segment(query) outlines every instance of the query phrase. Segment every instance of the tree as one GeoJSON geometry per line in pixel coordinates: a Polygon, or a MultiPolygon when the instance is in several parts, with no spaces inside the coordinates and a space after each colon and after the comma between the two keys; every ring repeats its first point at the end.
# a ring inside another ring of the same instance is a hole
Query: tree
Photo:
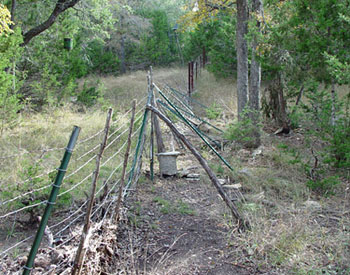
{"type": "Polygon", "coordinates": [[[11,20],[11,15],[7,7],[2,4],[0,4],[0,37],[2,34],[6,34],[5,35],[11,32],[11,31],[10,27],[13,22],[11,20]]]}
{"type": "Polygon", "coordinates": [[[248,22],[249,16],[248,5],[247,0],[237,0],[237,23],[236,34],[237,72],[237,94],[238,118],[242,118],[242,114],[247,104],[248,98],[248,92],[249,86],[248,77],[249,73],[248,60],[248,46],[246,36],[248,33],[248,22]]]}
{"type": "Polygon", "coordinates": [[[53,25],[57,19],[59,15],[68,9],[74,7],[81,0],[57,0],[56,4],[53,10],[48,19],[43,22],[30,30],[24,34],[23,45],[27,45],[30,41],[32,39],[53,25]]]}

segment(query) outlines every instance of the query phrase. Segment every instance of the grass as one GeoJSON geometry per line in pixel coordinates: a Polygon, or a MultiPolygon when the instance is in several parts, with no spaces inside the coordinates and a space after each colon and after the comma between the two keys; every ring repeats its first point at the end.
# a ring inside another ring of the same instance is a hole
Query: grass
{"type": "MultiPolygon", "coordinates": [[[[237,257],[266,273],[295,274],[350,274],[350,257],[349,176],[344,175],[340,177],[333,196],[324,197],[306,187],[307,175],[301,162],[313,161],[308,149],[304,147],[303,137],[297,134],[286,137],[277,137],[263,133],[262,137],[263,153],[253,158],[250,150],[247,157],[241,157],[239,153],[240,147],[229,146],[222,154],[234,168],[235,172],[231,172],[219,162],[215,162],[213,155],[206,150],[202,149],[203,154],[210,162],[216,173],[225,178],[229,178],[242,185],[241,192],[247,200],[240,202],[240,209],[252,225],[252,230],[239,234],[232,232],[227,239],[233,245],[232,252],[237,257]],[[307,200],[319,203],[320,208],[311,208],[306,205],[307,200]],[[243,168],[249,168],[251,175],[237,173],[243,168]]],[[[69,105],[57,108],[51,107],[40,113],[21,113],[20,124],[4,132],[0,140],[1,163],[0,186],[0,201],[6,200],[51,182],[56,172],[36,179],[36,176],[58,167],[63,154],[63,150],[44,152],[44,148],[65,148],[73,126],[78,125],[83,129],[78,140],[83,140],[90,137],[104,127],[106,115],[99,105],[81,112],[77,106],[69,105]]],[[[208,106],[220,106],[222,112],[216,117],[215,122],[224,126],[236,118],[236,105],[235,82],[230,80],[216,79],[208,72],[202,71],[194,97],[208,106]]],[[[102,77],[104,101],[114,107],[114,120],[118,119],[130,105],[133,99],[143,99],[146,95],[146,72],[141,71],[120,77],[102,77]]],[[[158,196],[153,199],[163,214],[197,215],[195,209],[184,201],[172,201],[158,196]]],[[[176,68],[171,70],[154,69],[154,79],[159,85],[167,83],[182,91],[186,91],[186,87],[181,85],[186,74],[184,70],[176,68]]],[[[81,158],[82,154],[100,143],[101,134],[76,147],[67,175],[93,157],[97,150],[81,158]]],[[[90,178],[80,186],[65,196],[59,197],[62,204],[60,210],[71,207],[86,200],[86,193],[90,193],[90,178]]],[[[95,169],[94,159],[80,171],[66,180],[62,187],[61,192],[80,182],[86,175],[95,169]]],[[[48,189],[36,194],[34,198],[27,198],[1,208],[1,214],[48,195],[48,189]]],[[[112,159],[101,171],[99,187],[122,160],[122,157],[112,159]]],[[[136,202],[129,220],[136,226],[140,223],[140,214],[142,205],[136,202]]],[[[104,162],[122,145],[123,139],[111,146],[105,153],[104,162]]],[[[111,132],[117,130],[119,126],[128,121],[128,116],[112,127],[111,132]]],[[[206,109],[200,108],[197,113],[206,116],[206,109]]],[[[16,231],[9,228],[5,229],[16,236],[16,231]]],[[[151,192],[155,193],[155,187],[151,186],[151,192]]],[[[346,93],[347,89],[343,88],[342,93],[346,93]]],[[[158,228],[155,223],[151,228],[158,228]]],[[[142,177],[143,182],[149,181],[142,177]]]]}
{"type": "MultiPolygon", "coordinates": [[[[204,152],[205,157],[210,160],[210,165],[216,173],[229,178],[243,186],[240,191],[244,196],[246,201],[238,201],[239,209],[250,222],[252,226],[252,230],[239,235],[234,231],[227,242],[234,244],[232,252],[238,259],[243,256],[242,265],[248,258],[254,267],[259,266],[259,270],[268,273],[278,272],[282,274],[350,274],[350,252],[348,228],[350,227],[349,206],[349,196],[348,192],[350,179],[348,175],[339,176],[334,194],[328,197],[322,196],[307,186],[308,176],[307,171],[308,165],[313,165],[314,160],[309,148],[305,148],[304,137],[298,133],[288,137],[281,137],[273,136],[262,132],[262,154],[252,158],[253,149],[248,151],[248,156],[240,156],[241,147],[233,145],[228,147],[223,154],[233,167],[235,172],[220,169],[220,162],[204,152]],[[237,172],[244,168],[248,168],[252,175],[241,174],[237,172]],[[320,207],[310,207],[306,202],[312,202],[320,207]]],[[[194,96],[209,107],[215,105],[223,108],[223,113],[215,121],[225,120],[226,124],[235,119],[236,111],[233,82],[216,80],[206,71],[199,83],[200,91],[194,96]]],[[[348,92],[348,88],[338,87],[342,96],[348,92]]],[[[327,173],[331,177],[333,172],[328,169],[327,173]]],[[[224,219],[229,225],[232,221],[224,219]]]]}

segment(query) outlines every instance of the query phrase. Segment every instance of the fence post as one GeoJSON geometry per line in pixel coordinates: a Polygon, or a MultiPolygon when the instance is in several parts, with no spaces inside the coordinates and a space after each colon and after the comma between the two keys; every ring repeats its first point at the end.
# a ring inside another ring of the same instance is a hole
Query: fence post
{"type": "MultiPolygon", "coordinates": [[[[143,147],[142,145],[144,137],[146,125],[147,123],[149,109],[145,108],[141,127],[139,135],[138,140],[135,151],[135,155],[133,161],[132,167],[130,172],[129,175],[128,181],[125,188],[123,192],[123,196],[127,194],[128,189],[130,186],[133,180],[135,171],[135,167],[136,167],[140,150],[141,150],[141,154],[139,155],[142,155],[142,151],[143,147]],[[142,150],[141,148],[142,146],[142,150]]],[[[150,105],[151,101],[151,94],[149,93],[146,106],[150,105]]]]}
{"type": "Polygon", "coordinates": [[[35,238],[29,255],[27,261],[26,265],[24,267],[23,275],[29,275],[33,267],[34,261],[39,247],[52,210],[53,206],[54,205],[61,185],[69,163],[72,154],[78,137],[79,136],[80,128],[76,126],[74,126],[71,136],[59,168],[53,185],[49,199],[48,199],[46,208],[42,218],[35,238]]]}
{"type": "Polygon", "coordinates": [[[125,177],[127,165],[128,164],[129,154],[131,146],[132,133],[134,124],[136,105],[136,100],[133,100],[132,107],[132,111],[130,125],[129,130],[127,147],[125,153],[123,167],[120,184],[119,189],[118,198],[115,210],[116,214],[115,215],[115,221],[118,222],[120,214],[120,209],[122,201],[122,195],[123,189],[125,182],[125,177]]]}
{"type": "Polygon", "coordinates": [[[205,68],[206,60],[206,51],[204,46],[203,48],[203,68],[205,68]]]}
{"type": "Polygon", "coordinates": [[[108,138],[108,134],[110,126],[110,122],[112,115],[112,108],[109,108],[106,120],[104,131],[104,136],[102,141],[100,145],[100,149],[98,154],[96,157],[96,168],[93,175],[90,198],[89,201],[86,214],[84,227],[75,259],[71,275],[79,274],[81,273],[81,269],[84,262],[85,254],[88,246],[89,238],[89,234],[91,222],[91,217],[92,209],[94,204],[97,182],[99,176],[100,170],[100,162],[105,148],[107,143],[108,138]]]}
{"type": "Polygon", "coordinates": [[[191,61],[191,92],[195,91],[194,90],[194,80],[193,82],[194,76],[194,61],[191,61]]]}
{"type": "Polygon", "coordinates": [[[191,62],[188,62],[188,96],[191,97],[191,62]]]}
{"type": "MultiPolygon", "coordinates": [[[[155,116],[152,112],[151,115],[151,124],[150,143],[150,178],[153,183],[154,180],[154,116],[155,116]]],[[[148,92],[151,93],[151,105],[153,102],[154,97],[153,88],[153,81],[152,66],[150,66],[150,69],[148,79],[148,92]]]]}

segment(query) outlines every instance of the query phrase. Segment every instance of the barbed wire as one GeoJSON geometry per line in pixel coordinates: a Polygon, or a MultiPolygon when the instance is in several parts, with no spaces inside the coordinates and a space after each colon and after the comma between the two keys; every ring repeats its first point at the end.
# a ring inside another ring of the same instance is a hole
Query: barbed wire
{"type": "MultiPolygon", "coordinates": [[[[131,109],[127,109],[129,110],[123,114],[119,119],[111,123],[111,126],[115,124],[123,118],[129,113],[131,112],[132,108],[129,108],[131,109]]],[[[147,100],[148,96],[143,97],[140,101],[139,100],[135,107],[137,108],[143,101],[147,100]]]]}
{"type": "Polygon", "coordinates": [[[33,208],[42,204],[47,203],[47,200],[46,200],[30,205],[26,206],[21,208],[7,213],[7,214],[0,216],[0,220],[1,219],[5,218],[14,214],[16,214],[24,210],[28,209],[33,208]]]}
{"type": "Polygon", "coordinates": [[[34,235],[32,235],[28,237],[15,244],[12,246],[1,252],[0,253],[0,258],[5,254],[10,251],[17,247],[23,243],[27,242],[28,241],[34,237],[34,235]]]}
{"type": "MultiPolygon", "coordinates": [[[[79,214],[87,203],[87,200],[77,209],[62,220],[54,225],[50,226],[51,229],[56,228],[68,221],[71,220],[69,224],[64,227],[54,234],[56,237],[67,229],[71,227],[72,224],[85,215],[85,213],[79,214]],[[73,220],[72,217],[76,217],[73,220]]],[[[93,212],[92,217],[110,200],[110,194],[114,191],[116,186],[120,183],[120,179],[116,181],[93,212]]],[[[22,194],[16,197],[1,203],[0,205],[4,205],[27,196],[35,192],[41,191],[53,185],[49,184],[22,194]]],[[[25,210],[47,203],[47,199],[34,204],[23,207],[0,216],[0,219],[2,219],[25,210]]],[[[94,172],[90,173],[78,183],[58,195],[60,197],[72,191],[82,184],[93,175],[94,172]]],[[[97,195],[105,188],[116,172],[120,169],[122,162],[110,173],[110,174],[103,184],[99,189],[96,194],[97,195]]],[[[34,237],[34,235],[32,235],[1,252],[0,257],[22,244],[28,241],[34,237]]],[[[66,179],[77,173],[95,158],[95,156],[93,156],[64,178],[66,179]]],[[[127,141],[122,144],[119,149],[102,164],[101,167],[105,166],[113,158],[122,152],[127,143],[127,141]]],[[[46,172],[18,183],[16,184],[23,184],[47,175],[55,171],[57,169],[53,169],[46,172]]],[[[103,132],[103,130],[100,130],[93,135],[81,141],[76,145],[85,143],[91,140],[103,132]]],[[[121,136],[127,132],[127,128],[110,142],[108,148],[121,137],[121,136]]],[[[47,152],[57,150],[63,150],[67,148],[63,147],[61,148],[54,148],[42,150],[38,152],[47,152]]],[[[79,160],[94,150],[98,148],[99,144],[91,150],[85,153],[76,160],[79,160]]],[[[123,126],[110,135],[110,137],[122,129],[128,123],[124,123],[123,126]]],[[[132,134],[132,138],[138,133],[142,126],[142,125],[132,134]]],[[[73,237],[65,241],[58,246],[56,248],[75,238],[75,235],[73,237]]],[[[108,206],[107,210],[108,212],[110,207],[115,201],[115,197],[108,206]]],[[[146,95],[137,105],[138,107],[147,97],[146,95]]],[[[142,108],[136,113],[138,114],[145,108],[142,108]]],[[[131,109],[123,115],[126,116],[131,110],[131,109]]],[[[113,123],[114,124],[118,122],[121,118],[113,123]]],[[[105,213],[103,220],[107,217],[105,213]]]]}

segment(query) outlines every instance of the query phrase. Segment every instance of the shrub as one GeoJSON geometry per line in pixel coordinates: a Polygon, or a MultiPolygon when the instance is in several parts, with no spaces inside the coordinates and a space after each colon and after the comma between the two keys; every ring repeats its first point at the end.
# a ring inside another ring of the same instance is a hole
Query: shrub
{"type": "MultiPolygon", "coordinates": [[[[238,121],[229,125],[224,134],[225,138],[231,141],[235,141],[247,148],[257,148],[260,144],[260,123],[258,122],[254,123],[248,114],[250,113],[246,110],[242,113],[242,118],[238,121]]],[[[249,111],[252,112],[254,111],[249,111]]]]}

